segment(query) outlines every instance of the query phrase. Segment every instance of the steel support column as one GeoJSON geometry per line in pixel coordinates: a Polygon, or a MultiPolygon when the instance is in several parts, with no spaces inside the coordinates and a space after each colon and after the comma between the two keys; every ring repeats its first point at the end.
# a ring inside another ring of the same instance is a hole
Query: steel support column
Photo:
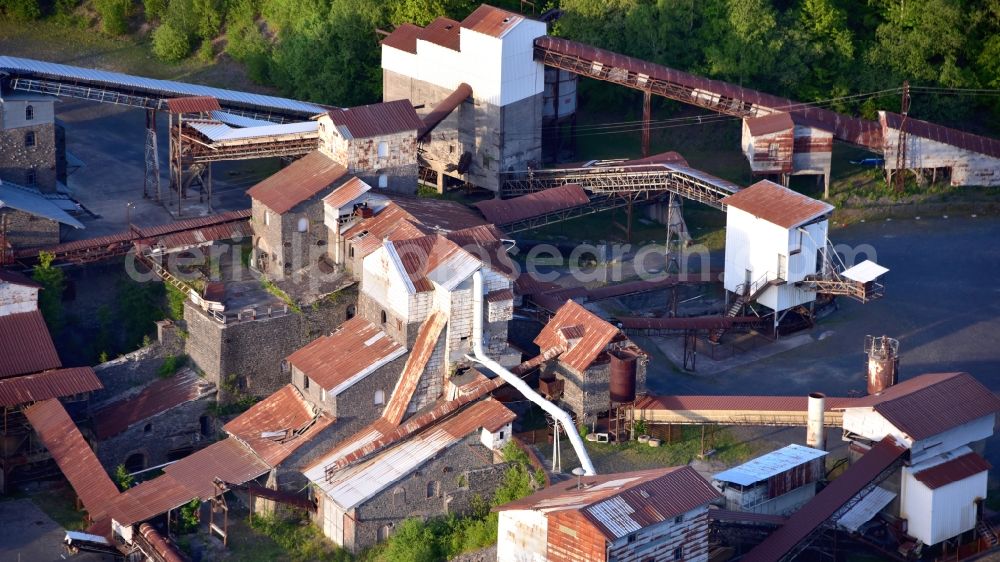
{"type": "Polygon", "coordinates": [[[650,148],[650,131],[651,109],[651,92],[647,90],[643,92],[643,115],[642,138],[641,151],[643,159],[649,156],[650,148]]]}

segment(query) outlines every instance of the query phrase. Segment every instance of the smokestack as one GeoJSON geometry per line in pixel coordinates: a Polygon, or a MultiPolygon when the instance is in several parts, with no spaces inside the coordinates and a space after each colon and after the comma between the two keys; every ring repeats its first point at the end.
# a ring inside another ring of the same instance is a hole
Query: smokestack
{"type": "Polygon", "coordinates": [[[817,392],[808,394],[808,410],[806,442],[807,446],[817,449],[825,450],[824,409],[825,411],[825,394],[817,392]]]}
{"type": "Polygon", "coordinates": [[[868,394],[876,394],[895,384],[898,379],[898,348],[899,344],[898,340],[885,336],[875,337],[868,335],[865,340],[865,351],[868,355],[867,372],[867,386],[868,394]]]}

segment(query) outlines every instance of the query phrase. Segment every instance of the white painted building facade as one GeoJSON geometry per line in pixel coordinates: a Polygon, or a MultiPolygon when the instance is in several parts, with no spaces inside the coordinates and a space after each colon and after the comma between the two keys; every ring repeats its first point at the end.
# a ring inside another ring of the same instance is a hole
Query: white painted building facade
{"type": "Polygon", "coordinates": [[[26,281],[22,282],[12,278],[0,278],[0,316],[36,311],[38,309],[37,304],[39,288],[36,284],[30,284],[26,281]]]}

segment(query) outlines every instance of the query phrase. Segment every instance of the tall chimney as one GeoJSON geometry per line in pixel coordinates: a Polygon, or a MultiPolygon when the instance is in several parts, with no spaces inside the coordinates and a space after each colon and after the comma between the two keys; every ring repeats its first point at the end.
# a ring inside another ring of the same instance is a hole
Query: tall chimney
{"type": "Polygon", "coordinates": [[[807,446],[818,449],[825,450],[824,409],[825,411],[825,394],[817,392],[808,394],[808,410],[806,442],[807,446]]]}

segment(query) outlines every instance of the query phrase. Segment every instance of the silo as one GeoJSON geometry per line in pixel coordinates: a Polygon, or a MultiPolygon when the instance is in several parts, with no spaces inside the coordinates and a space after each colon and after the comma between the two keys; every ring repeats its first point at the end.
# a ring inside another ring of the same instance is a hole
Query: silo
{"type": "Polygon", "coordinates": [[[807,434],[806,439],[807,446],[818,449],[825,450],[825,433],[824,426],[825,394],[817,392],[808,394],[807,434]]]}
{"type": "Polygon", "coordinates": [[[868,394],[876,394],[895,384],[898,379],[898,367],[899,363],[898,352],[899,343],[896,339],[885,336],[875,337],[868,335],[865,340],[865,351],[868,357],[867,364],[867,386],[868,394]]]}
{"type": "Polygon", "coordinates": [[[629,403],[634,401],[636,396],[636,374],[638,355],[620,350],[610,353],[610,381],[609,386],[610,402],[615,403],[629,403]]]}

